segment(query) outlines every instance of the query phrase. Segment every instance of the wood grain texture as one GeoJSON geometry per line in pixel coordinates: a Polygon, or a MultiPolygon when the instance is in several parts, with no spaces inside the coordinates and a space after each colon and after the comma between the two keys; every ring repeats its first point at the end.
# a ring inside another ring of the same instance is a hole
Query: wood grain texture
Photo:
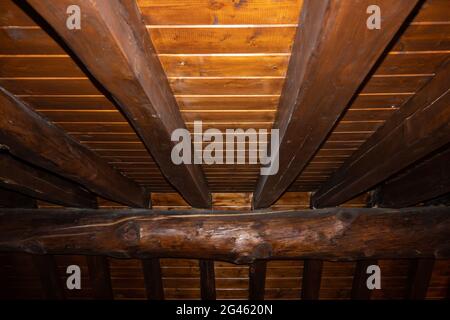
{"type": "Polygon", "coordinates": [[[216,25],[239,24],[265,24],[298,23],[298,13],[302,4],[302,0],[277,0],[235,1],[225,1],[219,2],[204,0],[185,1],[171,0],[162,2],[157,0],[138,0],[138,4],[142,13],[145,23],[149,25],[216,25]]]}
{"type": "Polygon", "coordinates": [[[382,184],[376,191],[376,203],[381,207],[393,207],[398,208],[402,207],[413,206],[440,196],[450,192],[450,148],[433,156],[414,166],[406,171],[382,184]]]}
{"type": "Polygon", "coordinates": [[[165,74],[144,24],[138,7],[135,1],[117,1],[97,2],[83,1],[78,4],[83,7],[85,27],[77,32],[67,29],[65,23],[67,6],[71,4],[69,0],[56,3],[52,1],[37,1],[31,0],[30,4],[56,31],[78,57],[90,72],[110,93],[157,163],[167,180],[195,207],[209,207],[211,201],[207,183],[200,166],[191,164],[175,165],[171,159],[171,150],[175,144],[170,138],[173,131],[185,127],[165,74]],[[99,56],[103,57],[102,61],[97,60],[99,56]]]}
{"type": "Polygon", "coordinates": [[[96,197],[78,185],[51,173],[29,165],[16,159],[5,153],[0,153],[0,185],[7,189],[22,193],[32,198],[38,199],[49,202],[69,207],[92,208],[96,208],[96,197]]]}
{"type": "Polygon", "coordinates": [[[200,276],[201,296],[202,300],[215,300],[216,298],[215,274],[214,265],[214,261],[208,260],[199,260],[200,276]]]}
{"type": "Polygon", "coordinates": [[[304,261],[304,265],[301,295],[302,293],[302,300],[318,300],[320,291],[322,273],[323,265],[323,261],[315,259],[309,259],[304,261]]]}
{"type": "Polygon", "coordinates": [[[279,170],[275,175],[260,177],[254,194],[254,208],[262,208],[270,206],[289,186],[304,169],[331,131],[371,68],[383,52],[415,5],[417,1],[406,1],[383,1],[382,6],[389,7],[389,16],[382,32],[370,31],[362,21],[366,22],[366,8],[372,3],[364,1],[354,4],[330,1],[304,1],[301,19],[303,25],[298,30],[289,65],[287,77],[280,100],[276,121],[274,127],[280,129],[279,170]],[[349,47],[348,43],[355,43],[355,46],[349,47]]]}
{"type": "Polygon", "coordinates": [[[249,270],[249,300],[264,300],[265,294],[266,270],[267,264],[266,266],[266,261],[257,261],[250,265],[249,270]]]}
{"type": "Polygon", "coordinates": [[[147,297],[148,300],[164,300],[164,292],[162,280],[160,261],[156,258],[142,259],[142,266],[144,275],[147,297]]]}
{"type": "Polygon", "coordinates": [[[447,80],[450,76],[450,61],[446,61],[434,78],[390,118],[386,121],[385,125],[372,135],[314,195],[312,201],[315,207],[320,207],[337,205],[367,190],[424,157],[428,154],[446,145],[450,140],[450,111],[448,107],[450,100],[450,91],[447,80]]]}
{"type": "Polygon", "coordinates": [[[76,182],[93,192],[104,197],[135,207],[147,207],[148,200],[143,189],[129,179],[123,176],[92,151],[81,145],[63,131],[33,111],[22,101],[0,87],[0,122],[2,129],[0,133],[0,143],[13,155],[25,161],[76,182]]]}
{"type": "Polygon", "coordinates": [[[99,210],[77,209],[55,210],[0,209],[0,250],[16,250],[34,253],[65,254],[100,254],[123,258],[144,258],[150,256],[224,260],[239,263],[251,263],[256,260],[275,259],[309,259],[347,260],[367,258],[403,258],[408,257],[435,258],[446,258],[449,254],[448,232],[450,227],[449,207],[425,207],[421,208],[390,209],[341,208],[310,211],[229,213],[216,211],[212,214],[207,214],[203,211],[170,213],[136,209],[124,210],[99,210]]]}

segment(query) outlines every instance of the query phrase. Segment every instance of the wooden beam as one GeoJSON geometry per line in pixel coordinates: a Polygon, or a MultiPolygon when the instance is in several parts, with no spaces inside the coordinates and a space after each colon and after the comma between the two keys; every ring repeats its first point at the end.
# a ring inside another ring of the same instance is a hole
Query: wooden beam
{"type": "Polygon", "coordinates": [[[315,208],[338,205],[373,187],[394,175],[396,173],[444,146],[450,142],[450,89],[448,83],[450,76],[450,59],[447,59],[432,79],[413,97],[387,120],[384,125],[372,135],[312,197],[312,203],[315,208]]]}
{"type": "Polygon", "coordinates": [[[408,288],[407,292],[406,299],[417,300],[421,300],[425,299],[428,288],[431,278],[433,270],[434,264],[434,259],[415,259],[411,261],[408,282],[408,288]]]}
{"type": "Polygon", "coordinates": [[[0,187],[0,208],[37,208],[36,200],[22,194],[10,190],[4,189],[0,187]]]}
{"type": "Polygon", "coordinates": [[[5,153],[0,153],[0,186],[23,194],[29,197],[64,206],[69,207],[92,208],[96,208],[96,197],[78,185],[48,172],[20,161],[5,153]]]}
{"type": "Polygon", "coordinates": [[[82,62],[93,76],[108,90],[159,166],[163,174],[169,181],[193,207],[206,208],[211,207],[211,198],[206,179],[200,165],[188,164],[175,165],[171,158],[171,150],[176,143],[171,141],[171,134],[176,129],[185,129],[186,127],[164,71],[160,63],[135,0],[118,0],[102,1],[82,0],[76,1],[82,12],[81,30],[70,30],[66,27],[67,7],[73,4],[72,0],[55,1],[51,0],[29,0],[28,3],[48,22],[82,62]]]}
{"type": "Polygon", "coordinates": [[[61,283],[61,280],[58,275],[58,270],[53,256],[49,255],[33,255],[33,263],[39,274],[44,295],[44,299],[55,300],[61,300],[65,298],[64,290],[61,283]]]}
{"type": "Polygon", "coordinates": [[[302,300],[318,300],[319,296],[322,273],[323,266],[323,262],[320,260],[313,259],[309,259],[304,261],[304,267],[302,283],[302,300]]]}
{"type": "Polygon", "coordinates": [[[266,288],[266,280],[267,262],[263,260],[258,260],[251,264],[249,267],[248,296],[249,300],[264,300],[264,296],[266,288]]]}
{"type": "Polygon", "coordinates": [[[155,258],[151,258],[147,259],[143,259],[142,262],[144,277],[146,286],[147,298],[149,300],[164,300],[164,291],[160,263],[159,259],[155,258]]]}
{"type": "Polygon", "coordinates": [[[106,161],[92,151],[82,145],[59,128],[48,121],[35,112],[22,101],[4,89],[0,87],[0,146],[16,157],[37,166],[76,182],[93,192],[105,198],[134,207],[147,207],[148,198],[143,189],[110,166],[106,161]]]}
{"type": "Polygon", "coordinates": [[[377,265],[377,260],[371,259],[366,260],[360,260],[356,262],[356,264],[353,279],[352,289],[351,296],[353,300],[369,300],[371,296],[372,290],[369,290],[367,286],[367,280],[369,276],[367,273],[367,268],[371,265],[377,265]]]}
{"type": "Polygon", "coordinates": [[[0,251],[24,251],[32,253],[71,254],[87,254],[108,255],[121,258],[135,258],[160,257],[223,260],[244,264],[267,259],[295,259],[354,260],[368,258],[442,258],[450,256],[448,235],[450,230],[450,207],[422,207],[399,209],[361,208],[337,208],[309,211],[250,212],[242,213],[214,212],[206,215],[204,211],[184,212],[158,211],[131,209],[127,210],[51,209],[0,209],[0,251]]]}
{"type": "Polygon", "coordinates": [[[253,263],[249,266],[249,300],[264,300],[265,291],[266,269],[266,261],[262,260],[258,260],[253,263]]]}
{"type": "Polygon", "coordinates": [[[214,261],[210,260],[199,260],[200,273],[201,295],[202,300],[216,300],[215,274],[214,267],[214,261]]]}
{"type": "Polygon", "coordinates": [[[386,0],[376,1],[383,15],[381,30],[369,30],[366,23],[369,16],[365,11],[374,2],[370,0],[357,1],[305,0],[302,9],[299,26],[293,47],[288,69],[287,76],[281,96],[274,128],[280,130],[279,169],[275,175],[260,176],[254,195],[254,208],[264,208],[273,204],[305,168],[327,137],[365,78],[416,4],[417,0],[386,0]]]}
{"type": "Polygon", "coordinates": [[[87,261],[91,285],[95,299],[104,300],[111,300],[114,298],[111,283],[109,264],[108,258],[104,256],[96,256],[87,256],[87,261]]]}
{"type": "Polygon", "coordinates": [[[381,207],[392,207],[396,208],[412,206],[416,205],[422,202],[436,198],[450,192],[450,147],[448,149],[422,162],[405,172],[389,180],[380,186],[376,192],[376,204],[381,207]]]}

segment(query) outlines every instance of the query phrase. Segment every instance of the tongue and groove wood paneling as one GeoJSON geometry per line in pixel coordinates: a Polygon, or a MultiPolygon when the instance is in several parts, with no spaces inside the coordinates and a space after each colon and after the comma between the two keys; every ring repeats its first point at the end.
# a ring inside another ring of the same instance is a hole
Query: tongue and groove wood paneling
{"type": "MultiPolygon", "coordinates": [[[[194,120],[203,120],[203,129],[216,128],[223,130],[230,128],[261,128],[270,129],[273,123],[291,52],[292,41],[297,27],[302,0],[209,1],[205,0],[179,1],[137,0],[138,4],[187,126],[192,131],[194,120]]],[[[0,84],[18,95],[59,126],[107,159],[125,174],[150,187],[152,191],[172,191],[130,126],[110,101],[106,99],[60,46],[11,0],[0,0],[0,84]]],[[[435,71],[450,55],[450,14],[447,0],[427,0],[391,50],[379,64],[372,77],[365,85],[324,145],[303,173],[292,186],[291,190],[313,191],[393,113],[432,77],[435,71]]],[[[247,192],[253,190],[259,171],[255,165],[228,166],[224,165],[204,166],[212,192],[226,191],[247,192]]]]}
{"type": "Polygon", "coordinates": [[[373,71],[373,76],[366,81],[359,94],[352,102],[346,112],[321,148],[304,171],[291,186],[289,190],[294,191],[304,191],[318,188],[345,158],[350,155],[397,110],[419,90],[434,77],[435,72],[444,62],[450,58],[450,28],[450,10],[449,3],[444,0],[427,0],[422,6],[412,21],[399,36],[389,52],[380,60],[378,65],[373,71]],[[364,137],[355,134],[364,133],[364,137]],[[321,167],[316,166],[320,161],[321,167]]]}

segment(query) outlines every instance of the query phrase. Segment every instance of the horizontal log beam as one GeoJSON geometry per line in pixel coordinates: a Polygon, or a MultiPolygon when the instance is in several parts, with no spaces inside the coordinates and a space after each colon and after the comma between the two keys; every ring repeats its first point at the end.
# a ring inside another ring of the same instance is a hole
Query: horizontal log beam
{"type": "Polygon", "coordinates": [[[22,251],[39,254],[99,254],[122,258],[141,258],[164,257],[221,260],[237,263],[251,263],[256,260],[273,259],[307,259],[348,260],[374,258],[450,258],[450,207],[421,207],[400,209],[362,208],[358,209],[336,208],[310,211],[226,213],[217,211],[210,215],[203,212],[170,212],[132,209],[128,210],[100,210],[78,209],[59,210],[29,209],[0,209],[0,251],[22,251]]]}
{"type": "Polygon", "coordinates": [[[313,196],[311,201],[314,208],[321,208],[339,205],[387,180],[411,165],[450,143],[450,89],[449,85],[450,71],[450,57],[440,67],[435,76],[414,96],[409,100],[398,110],[341,166],[331,178],[327,180],[313,196]]]}
{"type": "Polygon", "coordinates": [[[389,180],[378,188],[375,195],[375,203],[381,207],[393,207],[397,208],[404,207],[413,206],[419,203],[439,197],[450,192],[450,147],[448,149],[420,163],[399,176],[389,180]]]}
{"type": "Polygon", "coordinates": [[[75,2],[81,9],[81,30],[69,30],[66,25],[67,7],[75,3],[72,0],[28,0],[29,4],[49,23],[89,71],[114,98],[121,110],[157,163],[162,173],[193,207],[206,208],[211,207],[211,198],[206,179],[200,165],[192,164],[184,164],[176,165],[171,158],[171,152],[175,142],[171,142],[171,135],[174,130],[186,127],[164,71],[146,28],[135,0],[79,0],[75,2]]]}
{"type": "Polygon", "coordinates": [[[90,191],[110,200],[134,207],[147,207],[149,197],[141,187],[134,182],[117,171],[98,155],[81,144],[62,130],[41,116],[24,102],[0,86],[0,147],[7,150],[14,156],[22,160],[78,183],[90,191]]]}
{"type": "Polygon", "coordinates": [[[383,24],[380,30],[370,30],[366,23],[368,17],[367,8],[373,4],[373,0],[347,1],[325,0],[305,0],[302,9],[298,31],[294,43],[285,82],[279,104],[274,128],[280,130],[279,164],[279,169],[275,175],[260,176],[253,197],[254,208],[267,208],[279,198],[306,167],[327,137],[349,104],[351,99],[360,87],[363,81],[417,3],[417,0],[379,0],[375,3],[381,8],[383,24]]]}
{"type": "Polygon", "coordinates": [[[97,200],[95,196],[76,184],[43,170],[20,161],[5,153],[0,153],[0,186],[6,189],[15,191],[33,198],[52,203],[68,207],[91,208],[96,208],[97,200]]]}

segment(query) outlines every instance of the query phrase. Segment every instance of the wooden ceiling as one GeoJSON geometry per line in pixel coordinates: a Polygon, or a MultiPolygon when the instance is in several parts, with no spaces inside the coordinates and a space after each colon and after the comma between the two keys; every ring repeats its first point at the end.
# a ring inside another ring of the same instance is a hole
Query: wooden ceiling
{"type": "MultiPolygon", "coordinates": [[[[301,0],[273,1],[269,0],[224,2],[200,0],[192,1],[179,1],[137,0],[149,34],[168,79],[182,116],[188,128],[192,130],[193,120],[203,120],[205,128],[271,128],[275,118],[297,28],[303,28],[299,16],[303,4],[301,0]]],[[[0,0],[0,85],[28,103],[38,112],[62,128],[70,135],[101,156],[124,174],[154,192],[173,192],[174,190],[164,177],[150,154],[122,114],[68,54],[66,50],[33,20],[11,0],[0,0]]],[[[402,29],[388,51],[380,58],[371,74],[352,101],[348,109],[308,165],[288,189],[292,191],[315,191],[337,169],[389,118],[433,78],[437,69],[450,55],[450,10],[447,0],[426,0],[412,21],[402,29]]],[[[202,165],[211,192],[254,192],[259,174],[259,165],[202,165]]]]}

